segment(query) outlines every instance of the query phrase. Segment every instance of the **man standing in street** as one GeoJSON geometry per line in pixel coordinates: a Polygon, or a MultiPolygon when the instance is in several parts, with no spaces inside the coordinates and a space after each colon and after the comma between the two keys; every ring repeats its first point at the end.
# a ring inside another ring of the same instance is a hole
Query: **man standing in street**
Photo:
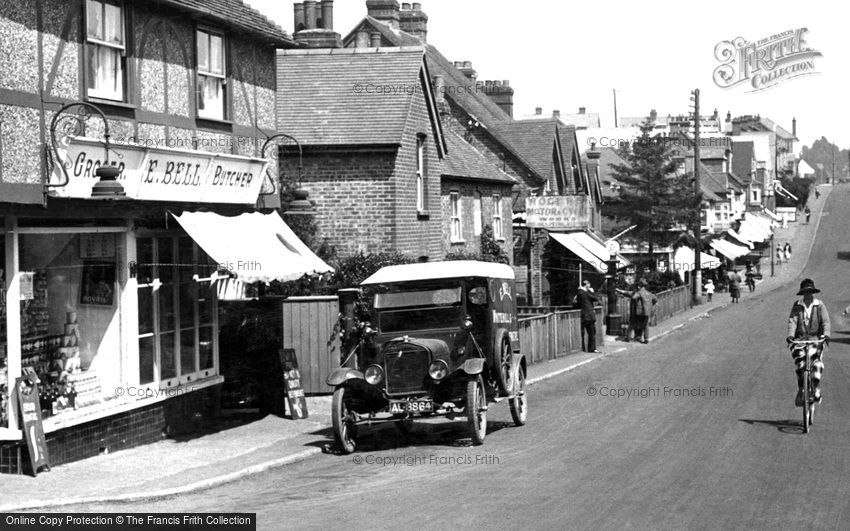
{"type": "Polygon", "coordinates": [[[656,296],[647,289],[647,280],[642,278],[638,283],[639,289],[633,296],[635,305],[636,323],[635,339],[638,340],[642,335],[642,343],[647,344],[649,336],[648,328],[650,316],[657,302],[656,296]]]}
{"type": "Polygon", "coordinates": [[[598,353],[595,340],[596,330],[596,319],[594,307],[594,303],[599,299],[591,287],[589,280],[585,279],[582,282],[576,297],[577,305],[580,310],[580,315],[582,335],[582,341],[585,352],[594,353],[598,353]]]}
{"type": "Polygon", "coordinates": [[[806,223],[808,224],[810,220],[811,212],[809,207],[807,206],[806,205],[804,212],[806,216],[806,223]]]}

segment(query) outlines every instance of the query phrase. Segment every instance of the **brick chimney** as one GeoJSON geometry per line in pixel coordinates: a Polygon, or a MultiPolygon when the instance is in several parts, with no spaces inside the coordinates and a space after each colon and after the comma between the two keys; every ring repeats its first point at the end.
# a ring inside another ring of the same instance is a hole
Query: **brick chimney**
{"type": "Polygon", "coordinates": [[[657,119],[657,112],[655,109],[651,109],[649,117],[649,121],[652,123],[655,123],[657,119]]]}
{"type": "Polygon", "coordinates": [[[312,48],[342,48],[342,42],[341,36],[333,30],[333,0],[305,0],[302,4],[294,3],[294,28],[293,39],[297,42],[312,48]]]}
{"type": "Polygon", "coordinates": [[[379,32],[375,32],[370,34],[370,47],[377,48],[381,47],[382,40],[381,35],[379,32]]]}
{"type": "Polygon", "coordinates": [[[585,114],[586,110],[586,108],[584,107],[579,107],[578,110],[578,114],[585,114]]]}
{"type": "Polygon", "coordinates": [[[543,111],[542,107],[539,107],[539,106],[535,108],[535,115],[542,115],[542,111],[543,111]]]}
{"type": "Polygon", "coordinates": [[[461,62],[456,62],[455,65],[461,73],[462,73],[469,79],[474,81],[477,77],[477,72],[473,69],[471,61],[463,61],[461,62]],[[458,63],[460,65],[458,68],[458,63]]]}
{"type": "MultiPolygon", "coordinates": [[[[514,90],[510,85],[509,80],[488,80],[484,82],[483,92],[507,114],[513,118],[513,102],[514,90]]],[[[481,86],[477,84],[478,90],[481,90],[481,86]]]]}
{"type": "Polygon", "coordinates": [[[560,112],[557,108],[556,110],[553,110],[552,117],[556,119],[559,119],[560,117],[560,112]]]}
{"type": "Polygon", "coordinates": [[[424,43],[427,42],[427,27],[428,17],[426,13],[422,11],[420,2],[411,4],[403,3],[402,8],[399,14],[399,26],[401,30],[414,36],[424,43]]]}
{"type": "Polygon", "coordinates": [[[797,124],[795,116],[793,119],[792,117],[792,137],[793,135],[796,139],[797,133],[797,124]]]}
{"type": "Polygon", "coordinates": [[[596,148],[596,144],[594,141],[591,145],[591,149],[585,153],[587,172],[589,175],[596,176],[598,172],[599,161],[601,154],[596,148]]]}
{"type": "Polygon", "coordinates": [[[400,7],[398,1],[394,0],[367,0],[366,4],[367,8],[367,15],[375,19],[385,23],[395,29],[400,29],[400,7]]]}

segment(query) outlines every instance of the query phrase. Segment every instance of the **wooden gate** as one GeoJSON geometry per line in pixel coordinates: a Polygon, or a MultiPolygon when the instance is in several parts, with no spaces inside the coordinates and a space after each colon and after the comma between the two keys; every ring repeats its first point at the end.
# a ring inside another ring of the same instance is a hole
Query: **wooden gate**
{"type": "Polygon", "coordinates": [[[329,393],[332,389],[324,382],[333,369],[339,366],[340,358],[340,346],[338,337],[334,330],[339,314],[338,298],[334,296],[309,296],[307,297],[290,297],[282,302],[283,342],[282,348],[294,348],[301,369],[302,385],[305,393],[329,393]]]}

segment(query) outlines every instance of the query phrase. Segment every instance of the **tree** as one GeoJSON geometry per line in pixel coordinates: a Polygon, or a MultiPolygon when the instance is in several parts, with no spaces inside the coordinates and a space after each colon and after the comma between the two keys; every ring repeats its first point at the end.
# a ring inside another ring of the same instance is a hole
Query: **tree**
{"type": "Polygon", "coordinates": [[[680,224],[691,225],[698,210],[692,188],[692,175],[682,173],[672,159],[669,147],[664,138],[650,136],[654,126],[645,121],[640,127],[641,133],[637,140],[619,151],[626,164],[613,165],[615,179],[621,183],[620,198],[625,207],[620,214],[621,218],[636,226],[633,233],[642,241],[648,243],[651,257],[655,246],[669,243],[671,236],[670,231],[680,224]]]}

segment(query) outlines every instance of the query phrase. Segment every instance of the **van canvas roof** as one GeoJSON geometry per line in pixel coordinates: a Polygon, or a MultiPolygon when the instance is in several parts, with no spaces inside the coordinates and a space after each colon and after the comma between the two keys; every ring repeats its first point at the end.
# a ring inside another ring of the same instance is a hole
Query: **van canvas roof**
{"type": "Polygon", "coordinates": [[[446,261],[442,262],[427,262],[384,267],[362,282],[361,285],[370,285],[436,279],[475,277],[506,279],[514,280],[514,271],[512,267],[504,264],[476,261],[446,261]]]}

